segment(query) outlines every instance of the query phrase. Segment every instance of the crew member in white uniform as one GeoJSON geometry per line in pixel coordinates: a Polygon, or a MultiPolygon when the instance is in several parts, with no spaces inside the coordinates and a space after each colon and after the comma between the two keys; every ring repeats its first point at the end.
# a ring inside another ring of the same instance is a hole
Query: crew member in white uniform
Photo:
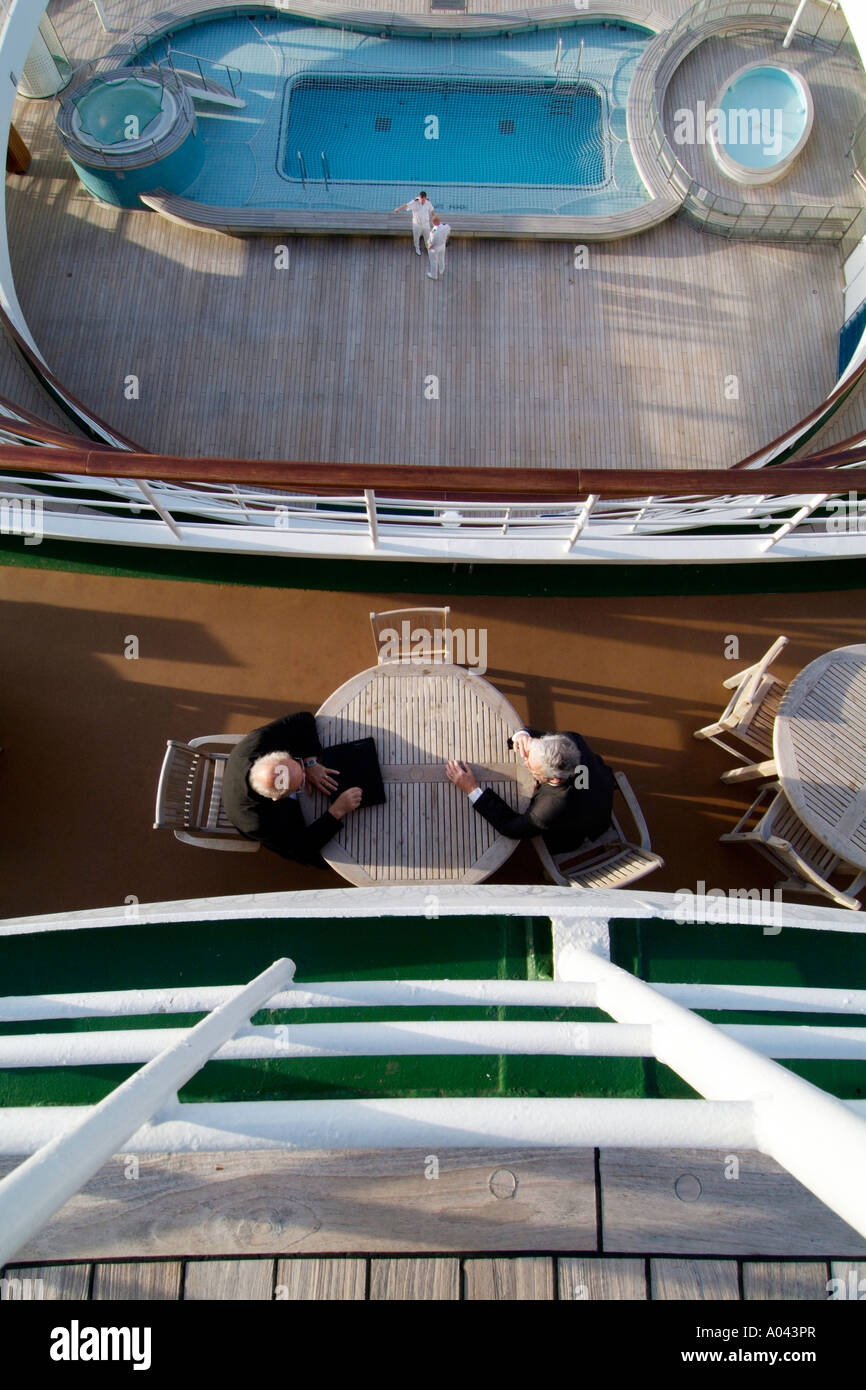
{"type": "Polygon", "coordinates": [[[434,209],[433,205],[427,197],[426,192],[421,191],[418,196],[406,204],[394,209],[394,213],[406,210],[410,211],[412,216],[412,232],[416,254],[421,256],[420,242],[423,237],[426,244],[431,228],[431,219],[434,209]]]}
{"type": "Polygon", "coordinates": [[[432,220],[432,227],[427,239],[428,258],[431,268],[427,273],[428,277],[433,279],[440,278],[444,275],[446,245],[451,229],[450,225],[442,222],[438,216],[434,216],[432,220]]]}

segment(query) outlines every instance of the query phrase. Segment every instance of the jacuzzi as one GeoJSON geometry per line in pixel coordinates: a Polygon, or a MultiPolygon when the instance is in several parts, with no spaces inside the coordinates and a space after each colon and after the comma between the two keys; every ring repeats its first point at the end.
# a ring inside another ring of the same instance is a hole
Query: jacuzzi
{"type": "Polygon", "coordinates": [[[769,63],[747,65],[731,75],[717,96],[708,135],[714,157],[723,174],[742,184],[759,185],[775,182],[789,170],[808,139],[812,126],[814,111],[811,93],[805,79],[795,70],[769,63]]]}

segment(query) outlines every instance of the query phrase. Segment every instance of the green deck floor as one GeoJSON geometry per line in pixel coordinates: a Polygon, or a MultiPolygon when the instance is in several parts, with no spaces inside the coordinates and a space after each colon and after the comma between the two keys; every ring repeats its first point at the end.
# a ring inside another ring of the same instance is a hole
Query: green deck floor
{"type": "MultiPolygon", "coordinates": [[[[395,979],[543,979],[551,977],[551,932],[546,919],[469,917],[439,920],[385,919],[179,923],[15,936],[0,939],[0,977],[4,994],[19,994],[244,983],[283,954],[295,959],[297,981],[395,979]]],[[[438,1096],[615,1096],[688,1097],[695,1094],[678,1076],[651,1058],[440,1057],[436,1056],[209,1063],[180,1093],[188,1101],[438,1096]]],[[[866,937],[789,929],[772,938],[751,927],[678,926],[672,923],[624,921],[612,924],[612,952],[615,962],[649,980],[857,987],[866,979],[866,937]]],[[[93,1104],[136,1069],[125,1066],[13,1069],[0,1071],[0,1105],[93,1104]]],[[[256,1023],[454,1019],[607,1021],[595,1010],[393,1008],[261,1012],[256,1023]]],[[[866,1062],[785,1062],[794,1071],[839,1096],[855,1099],[866,1094],[866,1062]]],[[[190,1025],[200,1015],[162,1015],[0,1026],[2,1034],[190,1025]]],[[[716,1022],[859,1024],[857,1016],[717,1012],[705,1014],[716,1022]]]]}

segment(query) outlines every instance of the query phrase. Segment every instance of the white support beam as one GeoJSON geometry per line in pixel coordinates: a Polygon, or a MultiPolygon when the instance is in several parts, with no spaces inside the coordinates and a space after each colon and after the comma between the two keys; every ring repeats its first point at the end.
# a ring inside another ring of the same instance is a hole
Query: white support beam
{"type": "Polygon", "coordinates": [[[709,1100],[749,1102],[755,1106],[759,1149],[772,1157],[862,1235],[866,1235],[866,1122],[851,1112],[845,1104],[729,1036],[717,1027],[663,996],[650,985],[600,957],[574,946],[571,952],[584,977],[597,982],[599,1007],[618,1021],[653,1025],[655,1055],[709,1100]]]}
{"type": "Polygon", "coordinates": [[[128,1079],[98,1105],[77,1116],[71,1129],[56,1136],[0,1182],[0,1268],[4,1265],[51,1216],[94,1175],[113,1153],[198,1071],[214,1052],[281,988],[293,978],[295,966],[290,960],[280,959],[192,1029],[184,1031],[180,1039],[128,1079]]]}
{"type": "MultiPolygon", "coordinates": [[[[753,1107],[747,1103],[712,1103],[698,1100],[476,1098],[255,1102],[170,1105],[119,1147],[117,1153],[164,1153],[248,1151],[263,1149],[333,1150],[421,1148],[424,1153],[434,1152],[436,1145],[451,1148],[615,1147],[659,1149],[757,1149],[753,1107]]],[[[0,1141],[0,1155],[30,1153],[80,1114],[77,1107],[31,1107],[4,1110],[0,1141]]]]}

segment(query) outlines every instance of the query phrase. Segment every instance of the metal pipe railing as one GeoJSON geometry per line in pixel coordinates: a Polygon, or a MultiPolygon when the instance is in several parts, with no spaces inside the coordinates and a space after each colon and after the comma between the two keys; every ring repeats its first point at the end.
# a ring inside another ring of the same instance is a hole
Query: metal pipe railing
{"type": "Polygon", "coordinates": [[[286,958],[279,960],[159,1054],[86,1114],[78,1123],[40,1149],[0,1182],[0,1267],[6,1264],[64,1203],[81,1188],[136,1130],[148,1121],[260,1007],[294,978],[294,964],[286,958]]]}

